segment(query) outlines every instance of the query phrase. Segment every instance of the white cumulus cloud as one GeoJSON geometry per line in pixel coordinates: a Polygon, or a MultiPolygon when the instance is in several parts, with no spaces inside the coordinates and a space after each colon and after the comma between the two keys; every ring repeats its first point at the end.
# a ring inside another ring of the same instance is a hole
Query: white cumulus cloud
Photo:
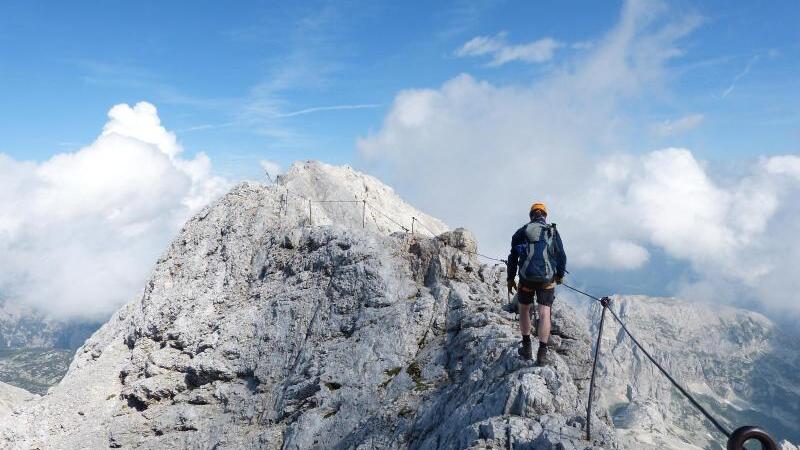
{"type": "MultiPolygon", "coordinates": [[[[627,1],[617,25],[569,65],[526,85],[496,85],[462,73],[436,89],[409,89],[399,93],[380,130],[359,140],[358,146],[367,163],[422,208],[454,224],[473,228],[486,254],[506,255],[511,233],[527,219],[527,208],[533,200],[548,203],[551,221],[559,223],[572,269],[590,268],[622,270],[646,268],[654,250],[689,269],[691,280],[675,280],[673,289],[691,299],[756,300],[771,307],[800,311],[795,295],[800,289],[794,270],[800,263],[800,239],[792,229],[800,220],[798,157],[789,154],[756,161],[736,176],[719,176],[688,148],[637,149],[634,129],[645,121],[637,116],[638,102],[650,101],[653,93],[667,91],[668,61],[683,54],[679,41],[699,24],[697,17],[667,14],[664,3],[645,1],[627,1]],[[621,152],[619,148],[632,148],[638,151],[621,152]]],[[[461,53],[494,55],[504,44],[496,39],[471,40],[461,53]]],[[[703,121],[700,115],[671,123],[671,132],[688,129],[703,121]]]]}
{"type": "Polygon", "coordinates": [[[154,262],[181,225],[188,217],[227,189],[228,181],[213,175],[211,163],[206,155],[200,153],[193,158],[181,158],[182,149],[174,135],[162,126],[155,107],[142,101],[133,107],[123,104],[114,106],[109,112],[109,119],[99,137],[91,144],[73,153],[58,154],[43,162],[23,162],[0,153],[0,248],[4,256],[0,262],[0,299],[33,306],[60,317],[102,318],[141,291],[154,262]]]}
{"type": "Polygon", "coordinates": [[[783,174],[795,177],[796,179],[800,180],[800,156],[792,155],[784,155],[782,156],[777,156],[769,158],[765,162],[765,167],[767,171],[773,174],[783,174]]]}
{"type": "Polygon", "coordinates": [[[629,269],[635,269],[640,267],[648,261],[649,257],[649,252],[642,246],[632,242],[624,240],[614,240],[608,243],[607,256],[607,266],[612,268],[629,269]]]}

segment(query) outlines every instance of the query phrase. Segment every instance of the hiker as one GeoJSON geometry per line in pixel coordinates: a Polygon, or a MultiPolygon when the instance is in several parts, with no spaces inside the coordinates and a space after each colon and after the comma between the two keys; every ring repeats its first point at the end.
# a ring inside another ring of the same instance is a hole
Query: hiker
{"type": "Polygon", "coordinates": [[[507,283],[509,295],[518,287],[515,280],[518,271],[520,278],[517,297],[519,305],[520,328],[522,336],[522,345],[517,351],[522,358],[530,360],[532,356],[530,333],[531,329],[530,308],[535,297],[538,304],[538,322],[537,327],[539,344],[536,363],[540,365],[546,364],[547,347],[551,328],[551,307],[555,299],[555,286],[562,283],[566,269],[566,257],[561,238],[554,224],[547,224],[547,209],[543,203],[534,203],[531,207],[529,214],[530,221],[513,234],[507,267],[507,283]]]}

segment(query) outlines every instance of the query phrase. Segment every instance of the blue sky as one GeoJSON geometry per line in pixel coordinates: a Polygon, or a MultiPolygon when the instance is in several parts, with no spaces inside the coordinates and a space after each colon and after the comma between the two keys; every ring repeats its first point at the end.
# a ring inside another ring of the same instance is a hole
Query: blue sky
{"type": "Polygon", "coordinates": [[[237,180],[262,178],[262,160],[287,168],[293,161],[311,159],[356,166],[388,182],[409,202],[452,225],[474,230],[484,253],[502,256],[532,200],[546,200],[565,237],[576,278],[598,291],[674,295],[798,310],[799,281],[792,271],[800,262],[796,226],[800,213],[800,2],[777,1],[762,5],[744,1],[629,1],[251,2],[37,2],[11,0],[0,4],[0,247],[16,253],[0,262],[0,290],[33,304],[60,294],[64,314],[72,314],[95,302],[97,312],[106,314],[140,287],[154,261],[184,219],[237,180]],[[74,279],[101,279],[94,294],[73,290],[74,279]]]}
{"type": "MultiPolygon", "coordinates": [[[[40,160],[87,145],[97,136],[111,105],[146,100],[156,104],[165,127],[175,132],[188,152],[207,151],[219,172],[232,177],[254,176],[259,158],[285,163],[299,159],[317,158],[336,163],[358,162],[355,139],[379,128],[397,93],[403,89],[436,87],[462,72],[499,85],[529,84],[582,50],[564,49],[544,64],[511,63],[489,68],[484,57],[457,58],[454,53],[471,38],[506,32],[508,44],[521,44],[548,37],[570,44],[594,42],[619,19],[620,2],[534,2],[516,1],[432,2],[238,2],[235,7],[221,2],[42,2],[10,1],[0,7],[0,151],[19,159],[40,160]],[[322,110],[286,117],[276,117],[315,108],[359,105],[357,109],[322,110]]],[[[798,151],[800,136],[800,5],[793,1],[771,2],[767,7],[749,2],[673,2],[669,14],[696,14],[702,23],[682,41],[683,55],[671,61],[669,89],[629,107],[651,123],[702,113],[702,125],[676,138],[656,138],[642,134],[639,149],[675,144],[692,147],[697,154],[711,160],[727,160],[798,151]]]]}

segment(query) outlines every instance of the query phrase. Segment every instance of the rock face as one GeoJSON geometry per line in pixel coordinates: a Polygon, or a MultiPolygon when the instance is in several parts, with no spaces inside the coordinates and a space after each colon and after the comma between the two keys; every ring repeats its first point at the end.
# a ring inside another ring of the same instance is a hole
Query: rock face
{"type": "Polygon", "coordinates": [[[11,415],[14,410],[25,406],[26,403],[38,398],[38,396],[18,387],[1,382],[0,383],[0,419],[11,415]]]}
{"type": "Polygon", "coordinates": [[[589,335],[571,308],[559,302],[554,310],[553,364],[542,368],[521,360],[516,353],[519,338],[514,314],[505,311],[504,267],[483,266],[471,255],[477,245],[467,230],[447,231],[446,225],[413,209],[376,180],[348,169],[313,163],[295,166],[274,185],[243,184],[190,220],[158,263],[142,297],[122,308],[79,349],[65,378],[45,396],[15,403],[0,419],[0,448],[70,449],[74,448],[361,449],[407,448],[420,449],[580,449],[619,448],[609,418],[593,418],[593,442],[582,441],[589,360],[589,335]],[[401,225],[409,227],[412,216],[439,238],[393,232],[401,225]],[[311,203],[312,211],[299,195],[330,200],[368,200],[365,212],[363,203],[311,203]]]}
{"type": "MultiPolygon", "coordinates": [[[[687,302],[672,298],[651,298],[639,296],[614,297],[613,308],[637,338],[663,365],[730,429],[745,425],[761,425],[777,438],[800,442],[800,355],[796,350],[800,341],[782,332],[763,315],[735,308],[687,302]]],[[[633,350],[631,341],[611,318],[607,316],[598,373],[598,403],[611,411],[618,432],[633,448],[686,449],[697,448],[724,449],[724,438],[676,391],[639,350],[633,350]]],[[[601,308],[595,304],[589,306],[588,312],[594,323],[592,333],[596,333],[601,308]]],[[[787,442],[783,448],[791,448],[787,442]]]]}

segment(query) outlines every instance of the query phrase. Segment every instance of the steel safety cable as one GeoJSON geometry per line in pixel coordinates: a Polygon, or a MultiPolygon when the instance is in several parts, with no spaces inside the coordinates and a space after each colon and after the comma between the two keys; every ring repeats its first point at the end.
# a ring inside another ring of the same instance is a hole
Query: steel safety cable
{"type": "MultiPolygon", "coordinates": [[[[683,386],[679,384],[667,370],[651,355],[633,335],[624,323],[610,307],[604,307],[612,316],[631,340],[671,383],[675,387],[689,400],[691,404],[703,414],[721,433],[730,438],[731,434],[724,426],[701,405],[697,401],[683,386]]],[[[582,291],[565,283],[561,285],[596,301],[603,302],[603,299],[597,297],[582,291]]],[[[595,358],[598,356],[596,351],[595,358]]],[[[589,402],[593,401],[590,397],[589,402]]]]}

